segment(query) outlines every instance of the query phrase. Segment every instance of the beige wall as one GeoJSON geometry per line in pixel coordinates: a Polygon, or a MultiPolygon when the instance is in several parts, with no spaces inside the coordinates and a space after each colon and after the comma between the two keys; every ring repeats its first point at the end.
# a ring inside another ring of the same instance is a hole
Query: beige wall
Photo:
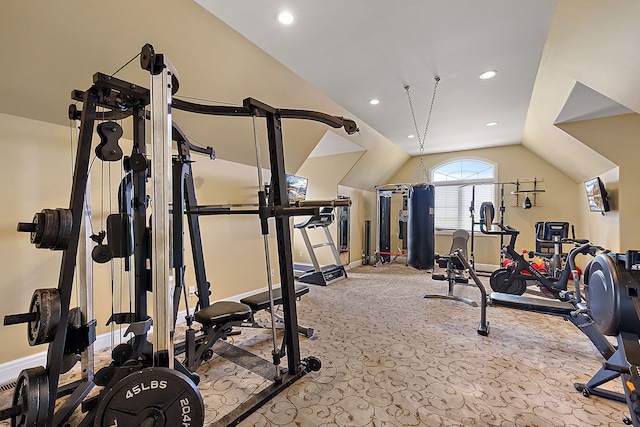
{"type": "Polygon", "coordinates": [[[640,224],[637,218],[637,214],[640,210],[640,200],[638,186],[640,179],[640,169],[637,164],[638,141],[640,137],[640,114],[633,113],[616,116],[582,121],[558,125],[563,131],[580,141],[586,146],[605,157],[617,166],[610,170],[599,173],[611,195],[612,211],[603,216],[596,214],[589,215],[584,219],[594,234],[594,242],[615,251],[625,251],[629,249],[640,247],[640,224]]]}
{"type": "MultiPolygon", "coordinates": [[[[487,160],[497,164],[498,182],[511,182],[518,180],[537,178],[542,181],[537,187],[546,191],[538,195],[538,206],[525,210],[515,205],[515,196],[510,194],[516,187],[512,185],[505,185],[505,223],[520,230],[515,250],[535,249],[534,223],[538,221],[566,221],[576,225],[576,234],[580,235],[579,215],[576,209],[577,199],[576,182],[527,149],[519,145],[430,155],[424,157],[424,162],[427,169],[447,161],[466,157],[487,160]]],[[[496,237],[483,235],[476,231],[474,248],[475,262],[481,264],[497,264],[499,260],[500,239],[496,237]]],[[[391,178],[393,183],[412,183],[415,179],[420,157],[413,157],[391,178]]],[[[437,233],[436,238],[436,252],[447,253],[451,243],[450,235],[437,233]]],[[[476,222],[479,218],[478,206],[476,206],[476,222]]],[[[495,200],[496,214],[499,200],[495,200]]],[[[499,188],[496,188],[496,195],[499,195],[499,188]]]]}
{"type": "MultiPolygon", "coordinates": [[[[581,182],[589,178],[610,170],[616,166],[603,152],[599,152],[568,134],[554,124],[565,105],[575,83],[579,82],[633,111],[640,112],[640,86],[637,79],[640,74],[640,57],[637,53],[637,47],[640,43],[640,2],[633,0],[558,0],[556,6],[541,59],[533,90],[521,143],[545,159],[554,166],[563,170],[577,182],[581,182]]],[[[590,106],[585,105],[585,110],[589,111],[590,106]]]]}

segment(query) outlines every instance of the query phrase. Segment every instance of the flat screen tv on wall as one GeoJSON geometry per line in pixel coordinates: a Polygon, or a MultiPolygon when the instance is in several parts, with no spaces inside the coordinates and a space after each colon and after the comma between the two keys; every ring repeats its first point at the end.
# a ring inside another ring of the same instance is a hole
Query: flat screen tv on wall
{"type": "Polygon", "coordinates": [[[604,184],[600,178],[597,177],[584,182],[588,202],[590,211],[593,212],[602,212],[602,213],[610,211],[610,208],[606,190],[604,184]]]}
{"type": "Polygon", "coordinates": [[[308,184],[308,179],[306,178],[290,174],[286,174],[288,195],[289,201],[292,204],[298,201],[305,200],[308,184]]]}

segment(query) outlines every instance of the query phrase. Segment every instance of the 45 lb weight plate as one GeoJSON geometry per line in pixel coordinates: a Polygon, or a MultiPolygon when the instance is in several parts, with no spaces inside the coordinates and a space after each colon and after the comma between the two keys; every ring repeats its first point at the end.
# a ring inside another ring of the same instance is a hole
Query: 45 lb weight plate
{"type": "Polygon", "coordinates": [[[186,427],[201,427],[204,423],[204,406],[201,394],[193,382],[185,375],[175,370],[159,367],[143,369],[130,374],[115,384],[113,388],[106,392],[99,405],[94,425],[98,427],[125,426],[173,427],[181,426],[186,427]]]}

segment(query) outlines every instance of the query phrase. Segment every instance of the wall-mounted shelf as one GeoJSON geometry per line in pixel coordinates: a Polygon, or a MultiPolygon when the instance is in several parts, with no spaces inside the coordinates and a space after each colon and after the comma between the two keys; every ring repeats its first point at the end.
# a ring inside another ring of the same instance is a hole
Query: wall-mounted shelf
{"type": "Polygon", "coordinates": [[[525,209],[528,209],[532,207],[540,206],[537,202],[537,197],[538,193],[543,193],[545,190],[538,188],[538,184],[544,180],[541,179],[534,178],[532,179],[524,179],[522,180],[518,179],[515,181],[516,189],[517,190],[510,192],[517,197],[515,203],[512,207],[521,207],[525,209]],[[529,194],[533,195],[533,199],[529,198],[529,194]],[[524,194],[524,199],[519,197],[524,194]]]}

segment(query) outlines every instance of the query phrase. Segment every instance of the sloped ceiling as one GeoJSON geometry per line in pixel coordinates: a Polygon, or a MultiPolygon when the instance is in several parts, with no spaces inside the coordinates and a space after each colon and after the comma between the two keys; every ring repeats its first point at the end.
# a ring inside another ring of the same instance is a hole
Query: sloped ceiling
{"type": "MultiPolygon", "coordinates": [[[[91,86],[94,72],[111,74],[138,54],[144,44],[151,43],[157,52],[166,54],[181,75],[178,97],[198,98],[199,102],[239,106],[245,97],[252,97],[275,107],[313,110],[355,119],[361,129],[358,134],[347,136],[342,130],[342,136],[363,149],[389,153],[383,162],[375,166],[380,177],[372,182],[359,181],[360,188],[370,188],[396,171],[409,156],[349,111],[315,88],[192,1],[155,0],[117,1],[108,3],[79,0],[56,2],[27,0],[4,2],[0,14],[0,56],[3,62],[2,78],[0,82],[0,113],[68,126],[67,110],[71,101],[70,94],[73,89],[85,90],[91,86]]],[[[174,110],[174,118],[188,136],[196,143],[213,146],[219,158],[248,165],[255,165],[252,124],[250,119],[222,117],[203,117],[174,110]]],[[[282,120],[287,171],[296,171],[326,133],[328,126],[315,122],[296,120],[282,120]]],[[[115,76],[138,85],[149,87],[149,78],[136,59],[115,76]]],[[[267,164],[266,136],[262,136],[263,165],[267,164]]]]}
{"type": "Polygon", "coordinates": [[[408,134],[424,133],[435,77],[440,78],[424,153],[447,152],[520,143],[533,83],[556,0],[405,0],[393,2],[386,0],[324,0],[320,1],[260,0],[225,1],[194,0],[297,74],[361,118],[385,137],[413,156],[419,153],[418,139],[408,139],[408,134]],[[285,8],[295,15],[294,23],[286,27],[277,22],[276,15],[285,8]],[[491,69],[498,70],[498,76],[489,80],[478,79],[481,73],[491,69]],[[409,85],[417,126],[413,121],[404,85],[409,85]],[[373,97],[381,102],[373,107],[367,102],[373,97]],[[486,122],[499,121],[497,126],[487,127],[486,122]]]}
{"type": "Polygon", "coordinates": [[[575,130],[570,134],[554,124],[559,121],[577,120],[582,116],[589,117],[599,110],[603,103],[609,106],[620,105],[613,110],[640,112],[640,55],[637,47],[640,43],[640,2],[629,0],[602,1],[594,0],[559,0],[550,27],[533,91],[523,135],[522,144],[574,179],[580,182],[615,168],[617,164],[610,160],[606,150],[617,141],[610,139],[615,129],[608,130],[609,139],[605,144],[584,143],[573,136],[581,134],[575,130]],[[575,101],[582,95],[585,99],[581,111],[575,110],[575,101]]]}
{"type": "Polygon", "coordinates": [[[600,93],[579,82],[576,82],[568,98],[556,120],[555,124],[587,120],[618,115],[631,113],[633,111],[600,93]]]}

